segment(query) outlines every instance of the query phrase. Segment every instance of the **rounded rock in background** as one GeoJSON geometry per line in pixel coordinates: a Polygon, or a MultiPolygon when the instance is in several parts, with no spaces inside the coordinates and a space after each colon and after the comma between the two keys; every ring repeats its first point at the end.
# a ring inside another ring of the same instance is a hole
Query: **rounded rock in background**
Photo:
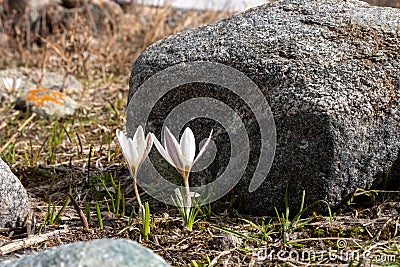
{"type": "Polygon", "coordinates": [[[114,2],[105,0],[92,0],[90,5],[87,8],[88,17],[92,16],[94,24],[93,27],[99,32],[116,30],[118,22],[117,19],[123,17],[123,10],[120,5],[114,2]]]}
{"type": "Polygon", "coordinates": [[[37,70],[21,68],[19,69],[9,69],[0,71],[0,80],[1,82],[2,78],[19,78],[22,80],[21,87],[17,91],[12,94],[7,94],[3,86],[0,81],[0,93],[4,96],[8,96],[2,101],[0,101],[0,107],[5,101],[14,104],[16,109],[27,110],[38,113],[40,115],[56,115],[60,117],[74,114],[75,110],[79,105],[75,100],[80,98],[82,87],[77,79],[71,75],[65,76],[65,72],[62,70],[51,72],[46,72],[41,80],[42,74],[42,70],[37,70]]]}
{"type": "Polygon", "coordinates": [[[27,216],[30,211],[30,205],[27,193],[25,189],[19,180],[11,171],[7,164],[0,158],[0,228],[8,228],[19,227],[23,225],[27,216]]]}
{"type": "Polygon", "coordinates": [[[56,115],[59,117],[63,117],[69,115],[73,115],[78,105],[74,100],[64,94],[60,92],[43,88],[40,88],[29,90],[25,96],[17,101],[16,106],[17,109],[28,110],[36,113],[42,116],[49,116],[56,115]]]}
{"type": "Polygon", "coordinates": [[[10,36],[16,36],[19,30],[17,26],[23,19],[23,15],[25,10],[26,10],[27,4],[27,0],[3,0],[1,3],[0,11],[2,22],[1,20],[2,29],[2,33],[5,33],[10,36]]]}
{"type": "Polygon", "coordinates": [[[57,32],[56,28],[61,27],[64,29],[71,29],[75,27],[77,22],[76,17],[83,19],[88,19],[93,31],[100,33],[111,30],[115,30],[118,25],[118,18],[122,17],[123,13],[123,10],[121,6],[115,2],[107,0],[91,0],[87,1],[77,0],[64,0],[59,3],[55,2],[51,2],[36,9],[32,12],[29,12],[30,21],[33,26],[32,29],[37,35],[39,33],[45,36],[53,32],[57,32]]]}
{"type": "MultiPolygon", "coordinates": [[[[53,71],[46,71],[43,76],[43,78],[40,85],[39,85],[42,74],[42,69],[16,68],[14,69],[8,69],[0,71],[0,82],[4,78],[20,78],[22,82],[20,89],[21,94],[25,93],[30,90],[35,89],[41,86],[42,87],[51,90],[62,92],[71,96],[74,100],[80,99],[80,94],[82,91],[82,87],[78,80],[73,76],[69,75],[65,78],[65,71],[61,69],[53,71]]],[[[2,87],[3,89],[1,82],[0,91],[2,87]]]]}

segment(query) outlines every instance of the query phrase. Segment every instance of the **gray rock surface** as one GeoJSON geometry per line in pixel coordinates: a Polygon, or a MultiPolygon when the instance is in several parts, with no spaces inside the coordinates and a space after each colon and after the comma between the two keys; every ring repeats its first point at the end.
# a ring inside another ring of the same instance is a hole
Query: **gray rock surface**
{"type": "MultiPolygon", "coordinates": [[[[306,203],[311,204],[318,200],[326,200],[333,208],[341,203],[358,187],[367,189],[382,180],[391,165],[392,178],[399,174],[400,119],[399,115],[400,75],[400,11],[396,9],[374,7],[356,0],[281,0],[237,14],[214,24],[189,30],[164,39],[150,46],[138,59],[133,66],[130,82],[129,100],[144,81],[159,71],[183,62],[206,61],[222,63],[241,71],[255,82],[267,99],[275,118],[277,137],[276,153],[272,167],[265,181],[254,193],[248,193],[248,185],[258,161],[260,144],[259,131],[250,111],[241,103],[239,98],[228,91],[212,85],[185,85],[165,97],[154,107],[149,130],[160,136],[162,122],[173,107],[190,98],[204,96],[217,98],[240,113],[249,135],[252,149],[249,166],[234,192],[238,195],[238,204],[242,211],[255,214],[275,214],[274,207],[283,210],[286,185],[292,210],[298,209],[302,191],[306,189],[306,203]]],[[[192,125],[196,135],[206,138],[210,125],[215,128],[214,140],[218,147],[218,154],[212,165],[201,175],[211,180],[223,172],[229,158],[229,152],[224,144],[230,141],[221,134],[222,130],[206,121],[192,125]]],[[[128,120],[127,128],[136,123],[128,120]]],[[[232,127],[238,126],[232,120],[232,127]]]]}
{"type": "Polygon", "coordinates": [[[0,158],[0,228],[9,228],[22,226],[25,221],[27,216],[30,211],[30,204],[27,193],[19,180],[11,171],[7,164],[0,158]]]}
{"type": "Polygon", "coordinates": [[[101,266],[114,267],[140,267],[144,266],[153,267],[165,267],[170,266],[159,256],[148,249],[131,240],[117,239],[100,239],[88,242],[78,242],[74,243],[52,248],[48,250],[13,261],[0,263],[0,267],[45,267],[49,266],[82,267],[97,267],[101,266]]]}
{"type": "Polygon", "coordinates": [[[75,110],[78,106],[76,102],[65,94],[60,92],[43,88],[36,88],[38,89],[28,90],[27,94],[18,99],[16,106],[17,109],[25,110],[27,109],[38,114],[42,116],[51,116],[55,115],[59,117],[63,117],[74,114],[75,110]]]}

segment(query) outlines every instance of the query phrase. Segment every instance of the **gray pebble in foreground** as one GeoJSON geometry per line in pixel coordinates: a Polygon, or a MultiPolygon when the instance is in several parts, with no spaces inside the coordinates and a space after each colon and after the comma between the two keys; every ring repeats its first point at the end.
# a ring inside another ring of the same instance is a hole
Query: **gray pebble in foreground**
{"type": "Polygon", "coordinates": [[[54,247],[48,250],[24,257],[18,260],[0,263],[0,267],[45,267],[52,266],[75,267],[98,267],[102,266],[107,267],[166,267],[170,266],[159,255],[131,240],[119,239],[100,239],[87,242],[79,242],[63,245],[58,247],[54,247]]]}
{"type": "Polygon", "coordinates": [[[18,227],[22,226],[25,221],[30,210],[30,204],[27,193],[25,189],[18,178],[14,175],[7,164],[0,158],[0,228],[9,228],[18,227]]]}
{"type": "MultiPolygon", "coordinates": [[[[387,171],[391,167],[393,179],[400,171],[399,149],[400,145],[400,9],[374,7],[360,1],[352,0],[280,0],[236,14],[213,24],[188,30],[161,40],[146,49],[133,65],[130,81],[129,100],[142,84],[155,74],[167,68],[182,63],[203,61],[220,63],[239,70],[256,83],[270,106],[275,120],[277,144],[273,164],[265,180],[256,191],[249,193],[249,185],[258,162],[261,142],[257,121],[252,111],[260,109],[258,105],[248,106],[242,99],[225,88],[210,83],[198,84],[186,84],[165,95],[155,104],[147,124],[148,129],[160,137],[163,123],[173,110],[188,99],[206,97],[217,99],[227,105],[239,115],[242,121],[227,120],[228,128],[239,129],[241,122],[245,125],[251,148],[248,166],[240,182],[235,188],[236,202],[242,212],[253,214],[266,214],[275,215],[275,207],[282,212],[285,207],[284,197],[287,186],[291,211],[298,211],[303,190],[306,190],[306,205],[323,199],[332,207],[336,207],[350,196],[358,187],[368,189],[383,180],[387,171]]],[[[227,168],[230,157],[229,140],[225,128],[208,120],[195,119],[186,125],[192,128],[198,140],[206,139],[212,127],[214,131],[213,139],[218,151],[213,162],[206,170],[191,174],[191,185],[203,185],[217,178],[227,168]]],[[[127,124],[128,134],[132,135],[137,126],[136,120],[130,120],[128,107],[127,124]]],[[[204,110],[192,110],[188,108],[180,115],[206,113],[210,108],[203,104],[204,110]]],[[[135,103],[131,100],[129,106],[146,108],[154,103],[135,103]]],[[[161,85],[152,87],[147,99],[158,93],[161,85]]],[[[184,76],[184,70],[175,77],[169,77],[165,82],[184,76]]],[[[326,210],[323,205],[316,210],[326,210]]]]}

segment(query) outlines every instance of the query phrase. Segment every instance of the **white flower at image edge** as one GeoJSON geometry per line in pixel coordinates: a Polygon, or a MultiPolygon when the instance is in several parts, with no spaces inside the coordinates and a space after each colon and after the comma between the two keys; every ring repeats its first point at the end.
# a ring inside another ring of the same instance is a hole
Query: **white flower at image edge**
{"type": "Polygon", "coordinates": [[[153,134],[149,133],[145,139],[145,137],[143,129],[140,125],[134,134],[133,138],[129,138],[121,131],[117,130],[116,133],[125,158],[130,170],[131,174],[136,181],[137,174],[138,170],[142,164],[149,153],[151,149],[153,142],[153,134]]]}
{"type": "Polygon", "coordinates": [[[17,90],[18,90],[22,83],[22,80],[20,78],[14,79],[16,78],[3,78],[3,83],[7,90],[11,93],[17,90]]]}
{"type": "Polygon", "coordinates": [[[193,166],[199,159],[205,151],[206,148],[210,143],[213,131],[212,130],[208,138],[196,157],[195,158],[196,146],[195,139],[194,135],[192,131],[189,127],[186,128],[181,138],[179,144],[175,137],[174,137],[166,126],[164,129],[164,148],[160,143],[157,138],[154,138],[154,143],[157,149],[164,158],[173,166],[179,171],[184,178],[187,178],[193,166]]]}

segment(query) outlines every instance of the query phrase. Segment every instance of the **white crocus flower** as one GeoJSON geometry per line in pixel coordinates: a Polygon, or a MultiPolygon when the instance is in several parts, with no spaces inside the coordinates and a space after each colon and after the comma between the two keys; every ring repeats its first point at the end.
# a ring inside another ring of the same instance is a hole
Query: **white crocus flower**
{"type": "Polygon", "coordinates": [[[20,78],[14,79],[16,78],[3,78],[3,83],[9,93],[13,93],[19,89],[22,83],[22,80],[20,78]]]}
{"type": "Polygon", "coordinates": [[[176,168],[183,178],[183,181],[185,189],[186,200],[184,204],[187,209],[187,213],[188,215],[191,207],[191,198],[194,194],[190,191],[189,180],[189,175],[192,167],[198,160],[202,155],[209,144],[210,143],[213,131],[211,131],[210,135],[196,157],[195,156],[196,146],[194,134],[190,128],[186,128],[181,138],[179,144],[175,137],[171,133],[167,127],[164,128],[164,148],[156,137],[153,139],[157,149],[160,153],[170,164],[176,168]]]}
{"type": "Polygon", "coordinates": [[[129,167],[130,172],[134,180],[134,188],[138,203],[142,209],[143,206],[140,200],[140,196],[137,187],[136,179],[138,170],[142,164],[149,153],[151,149],[153,142],[153,134],[149,133],[145,139],[143,128],[139,126],[134,135],[133,138],[129,138],[121,131],[117,130],[116,132],[118,140],[127,163],[129,167]]]}

